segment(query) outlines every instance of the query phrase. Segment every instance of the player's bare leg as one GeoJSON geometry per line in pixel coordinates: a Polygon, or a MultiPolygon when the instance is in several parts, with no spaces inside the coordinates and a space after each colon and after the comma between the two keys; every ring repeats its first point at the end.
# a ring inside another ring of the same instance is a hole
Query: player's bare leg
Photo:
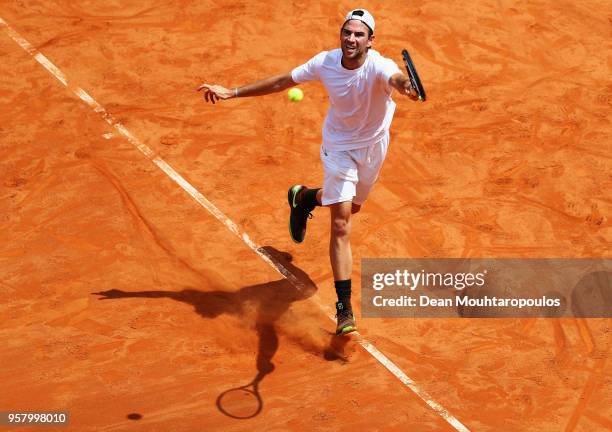
{"type": "Polygon", "coordinates": [[[351,214],[353,213],[354,207],[351,202],[343,202],[330,205],[331,230],[330,241],[330,258],[338,300],[336,304],[338,324],[336,334],[345,334],[356,330],[355,322],[350,301],[351,293],[352,257],[352,253],[350,244],[351,222],[351,214]]]}
{"type": "Polygon", "coordinates": [[[329,206],[331,218],[330,257],[334,280],[346,280],[351,278],[352,270],[352,256],[350,243],[351,217],[352,202],[341,202],[329,206]]]}

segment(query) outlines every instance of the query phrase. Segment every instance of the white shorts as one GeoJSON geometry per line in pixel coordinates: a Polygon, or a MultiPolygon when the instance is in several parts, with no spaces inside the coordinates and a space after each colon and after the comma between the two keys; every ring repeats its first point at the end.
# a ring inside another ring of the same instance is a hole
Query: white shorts
{"type": "Polygon", "coordinates": [[[328,150],[322,144],[320,154],[324,169],[324,180],[322,196],[322,205],[328,205],[341,202],[351,201],[357,205],[363,204],[377,179],[386,156],[389,144],[389,133],[387,132],[383,138],[367,147],[344,151],[338,150],[328,150]]]}

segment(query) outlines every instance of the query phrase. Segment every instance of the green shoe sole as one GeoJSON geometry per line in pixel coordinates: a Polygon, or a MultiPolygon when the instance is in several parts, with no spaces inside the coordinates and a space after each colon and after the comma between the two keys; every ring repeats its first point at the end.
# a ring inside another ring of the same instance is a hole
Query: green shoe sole
{"type": "Polygon", "coordinates": [[[337,335],[344,335],[353,332],[357,330],[357,327],[355,326],[345,326],[345,327],[341,329],[342,330],[336,332],[337,335]]]}

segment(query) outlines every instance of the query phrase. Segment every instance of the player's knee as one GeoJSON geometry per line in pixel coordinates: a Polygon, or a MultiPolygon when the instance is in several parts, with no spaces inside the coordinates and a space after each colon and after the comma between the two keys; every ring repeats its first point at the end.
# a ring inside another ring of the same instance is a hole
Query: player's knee
{"type": "Polygon", "coordinates": [[[342,218],[335,218],[332,222],[331,232],[332,236],[337,238],[342,237],[348,237],[350,234],[350,221],[346,219],[342,218]]]}

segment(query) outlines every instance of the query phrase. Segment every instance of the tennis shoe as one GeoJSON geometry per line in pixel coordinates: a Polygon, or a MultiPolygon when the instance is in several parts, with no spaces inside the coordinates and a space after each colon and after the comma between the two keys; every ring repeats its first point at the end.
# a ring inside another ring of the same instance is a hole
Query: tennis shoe
{"type": "Polygon", "coordinates": [[[288,201],[290,209],[289,228],[291,238],[296,243],[302,243],[305,237],[308,218],[312,218],[312,212],[315,207],[308,207],[299,203],[298,194],[307,187],[301,185],[295,185],[288,189],[288,201]]]}
{"type": "Polygon", "coordinates": [[[337,315],[336,313],[337,323],[336,335],[344,335],[356,331],[357,329],[353,313],[350,304],[347,308],[342,302],[337,302],[336,305],[337,315]]]}

